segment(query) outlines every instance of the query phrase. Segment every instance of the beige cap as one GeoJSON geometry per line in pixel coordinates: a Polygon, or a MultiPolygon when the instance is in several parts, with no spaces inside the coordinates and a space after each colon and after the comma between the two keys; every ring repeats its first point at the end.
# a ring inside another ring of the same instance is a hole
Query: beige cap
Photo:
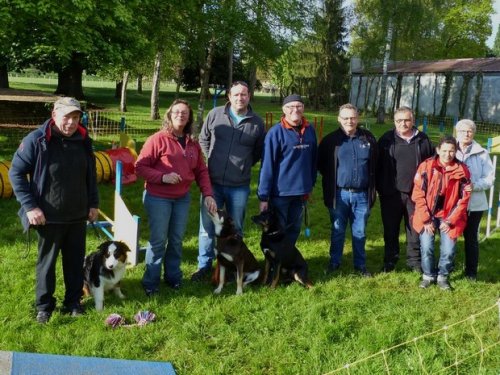
{"type": "Polygon", "coordinates": [[[63,97],[59,99],[54,103],[54,110],[66,115],[72,112],[77,111],[82,112],[81,107],[79,101],[73,98],[69,97],[63,97]]]}

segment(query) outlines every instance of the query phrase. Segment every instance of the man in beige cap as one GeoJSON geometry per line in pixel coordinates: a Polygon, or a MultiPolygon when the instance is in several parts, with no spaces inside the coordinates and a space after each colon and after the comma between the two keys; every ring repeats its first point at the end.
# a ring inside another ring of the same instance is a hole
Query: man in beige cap
{"type": "Polygon", "coordinates": [[[63,303],[63,311],[75,317],[84,313],[80,303],[83,285],[83,266],[86,243],[86,221],[96,221],[98,213],[98,196],[95,167],[95,160],[92,149],[92,142],[86,130],[79,122],[82,112],[80,104],[75,98],[63,97],[55,102],[51,118],[23,139],[13,158],[9,176],[15,195],[21,206],[19,213],[25,231],[32,227],[38,232],[38,257],[36,267],[36,298],[37,322],[44,324],[48,322],[56,305],[54,295],[56,278],[55,271],[57,256],[61,251],[65,288],[65,295],[63,303]]]}

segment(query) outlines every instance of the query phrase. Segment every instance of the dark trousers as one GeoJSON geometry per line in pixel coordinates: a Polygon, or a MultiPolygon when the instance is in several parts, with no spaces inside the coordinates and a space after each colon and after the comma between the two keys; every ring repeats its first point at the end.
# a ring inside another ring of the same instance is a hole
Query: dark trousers
{"type": "Polygon", "coordinates": [[[465,275],[474,277],[477,275],[477,271],[479,258],[479,252],[478,233],[480,222],[484,211],[474,211],[472,212],[468,212],[467,223],[466,227],[463,234],[464,238],[465,250],[465,275]]]}
{"type": "Polygon", "coordinates": [[[82,296],[83,282],[83,264],[85,255],[86,233],[86,223],[73,223],[69,224],[49,224],[37,227],[38,237],[38,257],[36,267],[36,309],[39,311],[53,311],[56,305],[56,301],[54,295],[56,284],[56,265],[57,257],[60,250],[62,255],[62,265],[65,288],[65,295],[63,303],[65,307],[71,308],[78,304],[82,296]]]}
{"type": "Polygon", "coordinates": [[[399,237],[401,221],[404,219],[407,248],[407,265],[411,268],[415,268],[420,269],[421,263],[420,245],[419,236],[412,227],[410,219],[414,212],[415,206],[411,199],[411,195],[403,192],[399,192],[389,196],[380,196],[381,212],[384,236],[384,262],[386,265],[390,264],[395,265],[399,259],[400,248],[399,241],[399,237]]]}

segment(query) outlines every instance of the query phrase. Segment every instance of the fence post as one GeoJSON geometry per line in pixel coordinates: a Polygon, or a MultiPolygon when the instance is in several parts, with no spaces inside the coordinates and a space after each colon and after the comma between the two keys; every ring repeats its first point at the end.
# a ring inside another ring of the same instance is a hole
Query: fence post
{"type": "Polygon", "coordinates": [[[121,117],[120,124],[120,131],[123,132],[125,131],[126,124],[125,117],[121,117]]]}

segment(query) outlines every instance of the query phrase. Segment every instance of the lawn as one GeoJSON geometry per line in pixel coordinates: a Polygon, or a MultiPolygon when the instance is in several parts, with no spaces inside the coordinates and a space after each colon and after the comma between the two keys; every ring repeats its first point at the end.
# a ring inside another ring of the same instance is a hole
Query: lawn
{"type": "MultiPolygon", "coordinates": [[[[455,271],[450,279],[456,290],[448,293],[435,288],[423,290],[418,289],[419,275],[405,270],[404,257],[394,273],[380,273],[383,259],[382,229],[378,202],[372,211],[367,230],[367,251],[368,267],[374,274],[374,278],[366,279],[353,274],[351,244],[348,236],[341,270],[332,276],[324,273],[328,260],[330,225],[327,211],[323,204],[319,179],[310,206],[311,237],[300,236],[298,245],[309,264],[311,278],[316,286],[308,291],[295,283],[272,290],[257,285],[246,288],[242,296],[236,296],[234,283],[226,286],[219,297],[212,294],[214,287],[208,283],[192,283],[188,277],[196,269],[199,196],[197,186],[193,187],[189,221],[184,243],[183,287],[177,292],[163,285],[157,298],[147,299],[139,283],[144,269],[143,263],[128,270],[122,288],[128,299],[121,301],[111,294],[106,297],[104,313],[95,312],[92,299],[84,300],[88,314],[75,320],[56,311],[49,323],[43,327],[34,322],[34,270],[36,259],[36,236],[32,231],[30,244],[22,232],[17,216],[18,203],[13,199],[0,199],[0,286],[0,319],[1,323],[0,350],[159,361],[171,361],[179,374],[326,374],[356,361],[361,361],[339,372],[347,374],[432,374],[498,374],[500,370],[500,325],[497,304],[500,293],[500,233],[496,232],[482,244],[478,282],[470,283],[463,278],[463,242],[459,240],[455,271]],[[130,321],[139,310],[151,310],[158,319],[148,326],[112,329],[103,323],[110,313],[118,313],[130,321]],[[446,326],[450,328],[432,334],[446,326]]],[[[145,245],[148,235],[147,218],[141,202],[142,186],[141,181],[123,187],[123,197],[131,212],[141,217],[141,245],[145,245]]],[[[245,226],[245,240],[259,261],[264,262],[259,248],[260,232],[248,218],[259,210],[255,195],[258,167],[253,170],[252,189],[245,226]]],[[[84,90],[93,103],[116,110],[118,102],[109,88],[89,87],[84,90]]],[[[135,113],[149,114],[149,91],[141,95],[130,91],[129,106],[135,113]]],[[[281,108],[268,96],[257,96],[254,107],[261,115],[273,111],[275,121],[281,108]]],[[[102,183],[99,187],[104,212],[112,213],[113,185],[102,183]]],[[[325,134],[336,127],[334,113],[306,112],[308,118],[324,116],[325,134]]],[[[160,98],[162,114],[174,96],[172,92],[162,90],[160,98]]],[[[375,125],[370,118],[362,120],[378,136],[391,125],[375,125]]],[[[102,240],[92,231],[88,233],[88,252],[92,251],[102,240]]],[[[62,275],[59,264],[56,296],[60,304],[64,292],[62,275]]],[[[182,97],[195,101],[196,94],[182,93],[182,97]]],[[[54,86],[39,83],[38,88],[50,91],[54,86]]],[[[16,88],[34,88],[28,84],[15,84],[16,88]]],[[[108,146],[107,140],[97,144],[101,149],[108,146]]],[[[10,159],[2,150],[1,157],[10,159]]]]}

